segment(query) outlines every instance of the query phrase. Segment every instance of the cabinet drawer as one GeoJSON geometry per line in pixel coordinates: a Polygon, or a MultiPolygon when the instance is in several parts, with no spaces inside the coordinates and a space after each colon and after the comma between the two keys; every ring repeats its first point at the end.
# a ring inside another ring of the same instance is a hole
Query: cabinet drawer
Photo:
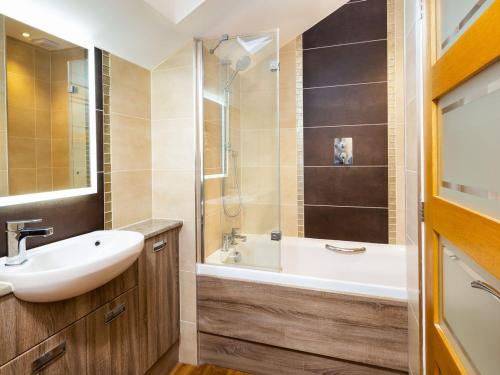
{"type": "Polygon", "coordinates": [[[500,363],[500,300],[491,293],[477,287],[489,285],[494,288],[500,290],[500,281],[486,272],[461,251],[448,242],[442,241],[442,265],[443,269],[442,290],[442,319],[447,333],[455,342],[455,347],[461,355],[463,362],[470,367],[471,373],[490,374],[497,373],[500,363]]]}
{"type": "Polygon", "coordinates": [[[85,319],[82,319],[77,322],[1,367],[0,368],[0,375],[42,374],[47,375],[52,374],[56,375],[65,374],[86,374],[86,340],[85,319]]]}
{"type": "Polygon", "coordinates": [[[138,301],[137,286],[135,288],[116,298],[116,299],[87,316],[86,320],[87,326],[87,374],[97,374],[101,375],[116,374],[125,374],[134,375],[139,373],[139,344],[137,339],[138,331],[138,301]]]}

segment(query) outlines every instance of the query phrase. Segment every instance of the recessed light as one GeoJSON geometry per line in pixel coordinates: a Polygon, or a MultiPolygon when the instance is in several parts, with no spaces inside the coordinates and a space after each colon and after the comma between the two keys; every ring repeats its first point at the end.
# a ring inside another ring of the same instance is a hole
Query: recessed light
{"type": "Polygon", "coordinates": [[[22,35],[23,37],[28,38],[30,37],[30,33],[26,32],[23,32],[22,35]]]}

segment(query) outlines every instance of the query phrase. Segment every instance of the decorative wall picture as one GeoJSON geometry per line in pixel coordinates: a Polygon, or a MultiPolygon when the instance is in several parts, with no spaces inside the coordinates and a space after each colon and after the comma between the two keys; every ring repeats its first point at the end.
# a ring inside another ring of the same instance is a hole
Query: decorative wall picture
{"type": "Polygon", "coordinates": [[[334,165],[353,165],[353,145],[352,138],[335,138],[334,143],[334,165]]]}

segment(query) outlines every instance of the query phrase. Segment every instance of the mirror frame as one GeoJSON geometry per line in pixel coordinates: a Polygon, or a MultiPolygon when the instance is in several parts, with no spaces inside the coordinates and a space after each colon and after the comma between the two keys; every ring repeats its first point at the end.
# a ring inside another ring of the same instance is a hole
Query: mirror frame
{"type": "MultiPolygon", "coordinates": [[[[73,25],[65,24],[59,15],[56,14],[48,15],[46,11],[37,10],[35,6],[23,5],[8,1],[0,6],[0,14],[44,31],[88,50],[89,102],[89,140],[90,180],[91,184],[87,187],[17,195],[0,197],[0,207],[43,201],[73,197],[93,194],[97,193],[97,154],[96,135],[96,108],[95,67],[94,44],[88,40],[90,39],[76,33],[71,34],[71,30],[78,29],[73,25]]],[[[4,99],[7,100],[7,94],[4,99]]]]}

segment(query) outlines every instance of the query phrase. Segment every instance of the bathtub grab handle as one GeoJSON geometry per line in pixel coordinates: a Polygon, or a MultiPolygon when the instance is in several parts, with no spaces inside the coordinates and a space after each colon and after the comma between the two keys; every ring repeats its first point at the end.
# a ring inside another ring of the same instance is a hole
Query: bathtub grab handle
{"type": "Polygon", "coordinates": [[[491,294],[494,297],[499,301],[500,301],[500,292],[491,285],[485,282],[478,280],[476,280],[471,282],[471,287],[479,289],[491,294]]]}
{"type": "Polygon", "coordinates": [[[327,244],[325,246],[326,249],[337,253],[350,254],[355,254],[362,253],[366,252],[366,247],[352,248],[347,248],[339,247],[327,244]]]}

